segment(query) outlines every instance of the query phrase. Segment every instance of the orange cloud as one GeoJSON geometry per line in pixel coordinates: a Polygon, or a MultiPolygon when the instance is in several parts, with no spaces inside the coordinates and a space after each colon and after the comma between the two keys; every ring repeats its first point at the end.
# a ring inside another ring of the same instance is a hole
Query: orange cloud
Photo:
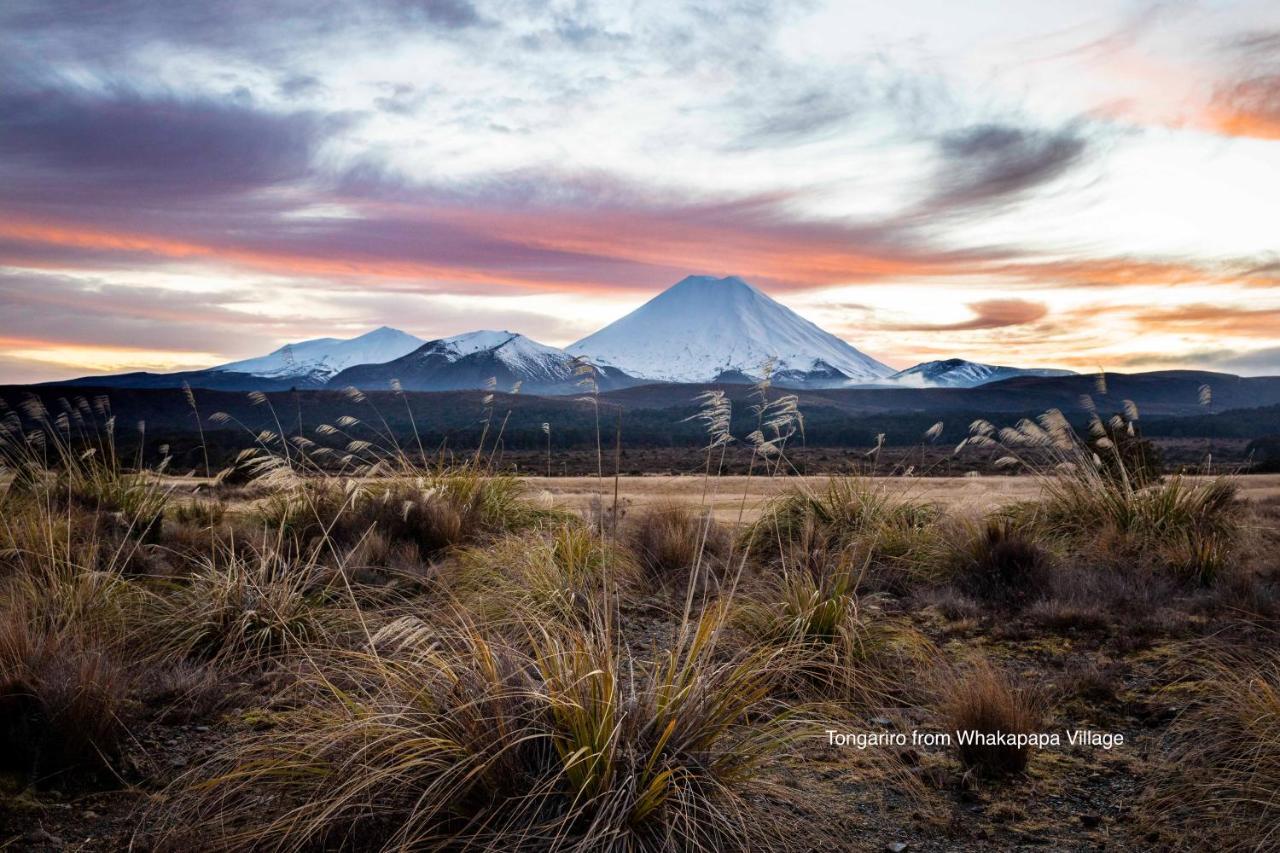
{"type": "Polygon", "coordinates": [[[1224,135],[1276,140],[1280,140],[1280,75],[1271,75],[1246,80],[1236,85],[1224,88],[1215,93],[1203,116],[1204,123],[1209,128],[1224,135]]]}
{"type": "MultiPolygon", "coordinates": [[[[947,252],[903,238],[899,231],[817,222],[780,221],[764,199],[737,205],[690,207],[661,210],[526,211],[522,210],[399,210],[391,218],[400,240],[370,245],[358,233],[299,240],[289,235],[275,243],[270,233],[227,243],[53,222],[0,220],[0,237],[25,243],[29,254],[39,256],[43,248],[59,247],[168,260],[224,264],[286,276],[325,278],[349,287],[385,281],[388,287],[421,290],[450,284],[597,294],[601,288],[644,290],[691,272],[746,274],[777,289],[800,289],[843,284],[982,275],[999,277],[1030,286],[1110,287],[1119,285],[1200,283],[1274,286],[1280,282],[1280,269],[1246,262],[1199,263],[1183,259],[1095,258],[1036,259],[1002,247],[947,252]],[[473,242],[459,251],[447,242],[418,245],[412,238],[414,231],[447,233],[452,240],[473,242]]],[[[73,267],[77,261],[59,257],[48,266],[73,267]]],[[[382,220],[367,220],[362,226],[375,234],[382,220]]],[[[24,257],[20,266],[36,267],[24,257]]]]}
{"type": "Polygon", "coordinates": [[[1207,335],[1218,335],[1274,339],[1280,331],[1280,308],[1253,309],[1197,303],[1166,309],[1136,313],[1134,319],[1144,330],[1175,331],[1207,335]]]}
{"type": "Polygon", "coordinates": [[[967,305],[974,315],[970,319],[946,324],[891,324],[880,328],[891,331],[957,331],[980,330],[1017,326],[1033,323],[1048,315],[1048,307],[1042,303],[1016,299],[995,299],[976,302],[967,305]]]}

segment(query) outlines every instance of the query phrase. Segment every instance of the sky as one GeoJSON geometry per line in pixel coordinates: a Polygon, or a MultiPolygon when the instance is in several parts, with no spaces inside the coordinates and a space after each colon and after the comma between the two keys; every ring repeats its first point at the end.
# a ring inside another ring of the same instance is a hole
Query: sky
{"type": "Polygon", "coordinates": [[[1025,0],[664,3],[492,2],[485,0],[113,0],[6,0],[0,7],[0,382],[41,381],[103,372],[192,369],[264,353],[292,340],[353,336],[384,323],[429,339],[481,328],[507,328],[563,346],[618,318],[687,274],[737,275],[893,367],[949,356],[1003,364],[1128,371],[1187,367],[1280,375],[1280,5],[1272,0],[1155,3],[1025,0]]]}

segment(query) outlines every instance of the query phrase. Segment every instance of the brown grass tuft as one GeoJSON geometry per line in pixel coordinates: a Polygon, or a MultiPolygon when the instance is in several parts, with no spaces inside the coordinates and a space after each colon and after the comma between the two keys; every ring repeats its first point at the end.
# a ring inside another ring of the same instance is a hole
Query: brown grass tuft
{"type": "Polygon", "coordinates": [[[0,767],[29,779],[46,781],[57,775],[75,771],[98,772],[111,767],[127,732],[123,719],[135,669],[135,647],[131,640],[137,614],[137,594],[120,578],[99,571],[79,574],[15,576],[0,585],[0,767]]]}
{"type": "Polygon", "coordinates": [[[729,554],[730,534],[711,516],[710,511],[686,504],[661,503],[646,508],[631,521],[627,533],[628,543],[650,579],[664,585],[685,577],[696,567],[708,567],[723,560],[729,554]]]}
{"type": "Polygon", "coordinates": [[[1018,610],[1047,595],[1051,580],[1050,556],[1038,543],[1004,519],[989,519],[980,529],[966,529],[965,536],[954,557],[955,583],[965,595],[999,609],[1018,610]]]}
{"type": "MultiPolygon", "coordinates": [[[[1024,734],[1038,731],[1043,717],[1043,702],[1036,692],[1027,688],[1015,687],[1010,677],[985,661],[979,661],[968,667],[949,671],[943,675],[940,687],[939,708],[948,730],[953,733],[967,731],[990,733],[1024,734]]],[[[1010,745],[957,744],[958,756],[965,769],[988,777],[998,777],[1022,772],[1026,769],[1030,756],[1029,748],[1010,745]]]]}
{"type": "Polygon", "coordinates": [[[767,697],[776,662],[768,654],[716,654],[719,621],[713,617],[686,627],[667,653],[634,660],[606,629],[538,633],[533,656],[485,638],[472,626],[430,630],[418,622],[392,623],[364,651],[330,653],[322,669],[302,676],[270,729],[245,733],[228,751],[186,778],[162,818],[172,844],[198,839],[206,849],[304,849],[346,846],[358,837],[361,849],[610,849],[614,850],[749,849],[770,833],[756,789],[757,769],[786,750],[792,726],[767,697]]]}
{"type": "Polygon", "coordinates": [[[1209,665],[1204,673],[1205,700],[1179,718],[1174,727],[1174,750],[1164,759],[1161,775],[1144,796],[1144,814],[1150,822],[1180,849],[1271,850],[1280,842],[1280,738],[1280,654],[1272,650],[1256,656],[1228,655],[1209,665]]]}

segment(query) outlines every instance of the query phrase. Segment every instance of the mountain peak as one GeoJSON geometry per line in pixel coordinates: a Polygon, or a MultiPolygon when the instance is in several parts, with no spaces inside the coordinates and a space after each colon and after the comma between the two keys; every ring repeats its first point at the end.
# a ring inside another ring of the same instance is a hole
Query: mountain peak
{"type": "Polygon", "coordinates": [[[709,275],[689,275],[670,287],[665,292],[670,292],[679,289],[710,288],[743,288],[754,292],[758,292],[756,288],[737,275],[731,275],[719,278],[709,275]]]}
{"type": "Polygon", "coordinates": [[[787,308],[739,277],[688,276],[671,286],[628,315],[568,347],[568,353],[587,356],[599,365],[615,367],[635,377],[680,382],[705,382],[730,372],[758,376],[763,363],[772,358],[776,369],[800,380],[817,370],[823,373],[823,383],[879,380],[893,371],[787,308]]]}
{"type": "Polygon", "coordinates": [[[409,342],[420,341],[420,339],[401,330],[383,325],[348,340],[345,343],[352,344],[358,342],[364,344],[388,344],[392,342],[403,341],[409,342]]]}
{"type": "Polygon", "coordinates": [[[415,349],[423,343],[420,338],[386,326],[382,326],[350,339],[320,338],[285,344],[268,355],[229,363],[218,367],[213,370],[246,373],[266,378],[309,377],[325,379],[354,364],[386,362],[399,357],[415,349]]]}

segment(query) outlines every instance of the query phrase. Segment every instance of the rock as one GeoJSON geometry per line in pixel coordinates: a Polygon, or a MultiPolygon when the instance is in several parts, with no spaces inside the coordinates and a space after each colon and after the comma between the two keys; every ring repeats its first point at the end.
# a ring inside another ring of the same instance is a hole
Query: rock
{"type": "Polygon", "coordinates": [[[892,720],[885,717],[874,717],[870,722],[874,725],[885,727],[892,725],[892,720]]]}
{"type": "Polygon", "coordinates": [[[889,853],[906,853],[909,849],[909,844],[902,842],[893,842],[886,845],[886,850],[889,853]]]}
{"type": "Polygon", "coordinates": [[[95,820],[99,818],[99,814],[92,810],[85,810],[82,814],[82,818],[85,820],[95,820]]]}

